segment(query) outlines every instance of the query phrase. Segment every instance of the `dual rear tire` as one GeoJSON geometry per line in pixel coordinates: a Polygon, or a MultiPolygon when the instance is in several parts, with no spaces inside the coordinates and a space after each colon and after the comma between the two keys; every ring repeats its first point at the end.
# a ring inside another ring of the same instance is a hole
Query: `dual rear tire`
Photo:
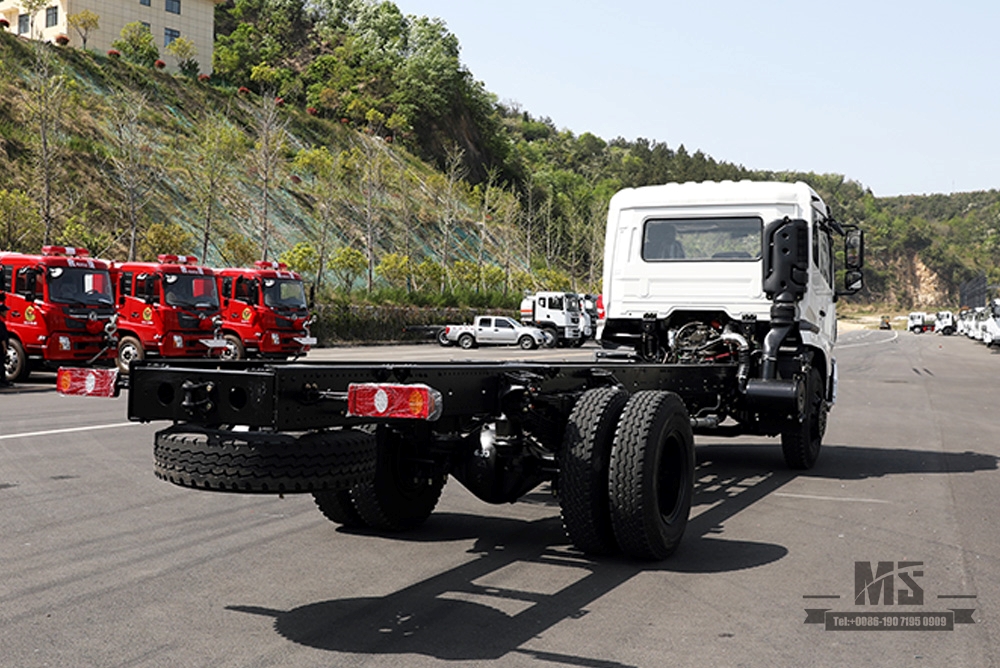
{"type": "Polygon", "coordinates": [[[620,388],[597,388],[587,392],[580,398],[570,416],[560,456],[560,501],[564,527],[572,542],[587,554],[607,554],[619,551],[636,559],[662,560],[676,550],[684,533],[692,504],[695,463],[693,438],[687,409],[676,393],[661,391],[642,391],[631,396],[620,388]]]}

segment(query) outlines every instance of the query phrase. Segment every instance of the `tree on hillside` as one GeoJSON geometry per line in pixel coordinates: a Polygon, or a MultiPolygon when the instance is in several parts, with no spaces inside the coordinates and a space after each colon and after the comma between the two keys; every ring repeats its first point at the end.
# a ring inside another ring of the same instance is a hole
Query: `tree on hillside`
{"type": "Polygon", "coordinates": [[[34,39],[41,39],[41,30],[36,31],[36,16],[40,10],[44,8],[49,4],[49,0],[20,0],[19,3],[24,14],[29,15],[29,34],[34,39]]]}
{"type": "Polygon", "coordinates": [[[35,54],[33,65],[27,76],[27,86],[22,92],[23,113],[32,131],[30,138],[33,150],[34,176],[32,187],[36,194],[43,225],[43,244],[49,244],[54,234],[55,214],[55,190],[62,174],[60,135],[63,118],[69,99],[69,82],[66,76],[56,72],[49,54],[39,48],[35,54]]]}
{"type": "Polygon", "coordinates": [[[125,25],[120,32],[120,38],[112,42],[112,47],[118,50],[126,60],[135,64],[148,67],[152,67],[159,56],[159,52],[149,27],[140,21],[133,21],[125,25]]]}
{"type": "Polygon", "coordinates": [[[248,165],[252,179],[256,182],[259,192],[259,198],[256,209],[259,229],[260,247],[260,260],[267,260],[270,252],[270,238],[271,228],[269,208],[271,193],[280,170],[285,161],[284,156],[288,141],[288,120],[281,117],[279,108],[282,101],[267,89],[264,93],[246,106],[252,118],[256,138],[253,148],[247,155],[248,165]]]}
{"type": "Polygon", "coordinates": [[[77,33],[80,37],[82,42],[82,47],[85,51],[90,33],[99,29],[99,16],[90,10],[85,9],[77,13],[71,14],[67,16],[67,22],[77,33]]]}
{"type": "MultiPolygon", "coordinates": [[[[442,210],[441,215],[441,222],[444,229],[441,242],[441,264],[444,268],[449,267],[451,239],[461,211],[462,203],[461,197],[463,180],[468,173],[464,163],[464,151],[456,144],[452,144],[447,151],[446,168],[444,176],[444,188],[440,194],[439,201],[442,210]]],[[[451,289],[450,280],[446,277],[446,281],[442,282],[441,287],[442,293],[446,286],[451,289]]]]}
{"type": "Polygon", "coordinates": [[[149,201],[151,192],[159,177],[160,170],[155,160],[155,147],[148,127],[141,118],[150,102],[144,94],[128,91],[114,93],[111,99],[110,128],[110,149],[108,159],[112,184],[119,195],[127,230],[128,244],[128,261],[136,261],[140,228],[143,221],[143,212],[149,201]]]}
{"type": "MultiPolygon", "coordinates": [[[[228,120],[224,114],[209,110],[195,126],[195,136],[187,151],[177,150],[175,154],[179,160],[179,168],[185,175],[188,186],[193,194],[192,199],[197,214],[201,221],[201,260],[207,261],[210,241],[214,232],[213,225],[220,195],[229,189],[236,175],[235,165],[242,156],[245,139],[241,131],[228,120]]],[[[186,136],[183,141],[191,141],[186,136]]]]}
{"type": "Polygon", "coordinates": [[[304,175],[303,183],[306,191],[312,199],[313,214],[318,226],[319,241],[313,286],[317,291],[320,289],[339,208],[344,196],[343,182],[344,178],[344,169],[340,155],[330,151],[326,146],[317,148],[305,149],[298,152],[293,161],[293,168],[304,175]]]}
{"type": "Polygon", "coordinates": [[[0,248],[17,252],[36,252],[42,244],[42,231],[38,218],[35,201],[25,192],[14,190],[0,189],[0,248]]]}
{"type": "Polygon", "coordinates": [[[370,116],[369,132],[372,136],[358,135],[355,144],[350,153],[350,166],[356,180],[357,186],[362,198],[360,211],[363,224],[363,242],[367,268],[366,275],[366,288],[370,293],[374,286],[377,243],[384,228],[383,218],[390,172],[392,165],[387,145],[376,133],[375,123],[381,120],[381,114],[370,116]]]}
{"type": "Polygon", "coordinates": [[[195,57],[198,53],[194,42],[185,37],[178,37],[169,43],[166,47],[167,52],[173,56],[178,62],[178,69],[186,76],[193,79],[197,77],[200,66],[195,57]]]}

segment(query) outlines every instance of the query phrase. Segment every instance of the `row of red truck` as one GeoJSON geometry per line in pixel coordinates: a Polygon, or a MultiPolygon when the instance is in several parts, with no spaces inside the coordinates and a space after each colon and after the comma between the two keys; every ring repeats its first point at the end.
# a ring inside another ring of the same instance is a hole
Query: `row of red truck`
{"type": "Polygon", "coordinates": [[[285,359],[305,354],[317,341],[309,332],[315,318],[310,315],[302,278],[281,263],[257,261],[252,268],[215,269],[199,265],[196,256],[158,255],[158,262],[118,262],[92,258],[86,249],[58,246],[44,246],[40,255],[0,252],[0,292],[5,293],[6,325],[10,335],[5,362],[9,380],[26,380],[32,369],[115,363],[121,372],[127,372],[130,360],[151,357],[216,357],[234,359],[256,356],[285,359]]]}

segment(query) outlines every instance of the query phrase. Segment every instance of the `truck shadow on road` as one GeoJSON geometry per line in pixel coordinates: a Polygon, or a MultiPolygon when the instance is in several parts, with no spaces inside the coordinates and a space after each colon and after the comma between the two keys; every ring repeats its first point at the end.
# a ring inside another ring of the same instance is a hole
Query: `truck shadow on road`
{"type": "MultiPolygon", "coordinates": [[[[618,668],[627,664],[574,654],[561,654],[530,649],[533,640],[553,627],[588,615],[588,606],[641,574],[661,572],[668,579],[658,584],[668,593],[673,587],[669,573],[717,573],[758,567],[781,560],[789,551],[782,545],[729,539],[719,536],[727,520],[793,481],[799,474],[785,469],[779,446],[709,445],[699,447],[695,503],[682,546],[670,559],[656,564],[620,558],[590,558],[575,551],[564,537],[556,506],[549,517],[533,520],[437,512],[422,529],[391,540],[424,542],[474,540],[470,561],[385,596],[326,600],[284,611],[249,605],[229,605],[227,610],[272,617],[276,632],[293,642],[325,651],[383,655],[412,653],[444,660],[491,661],[512,654],[568,665],[595,668],[618,668]]],[[[896,474],[944,474],[997,469],[997,457],[975,453],[944,453],[827,445],[817,466],[805,475],[852,480],[896,474]]],[[[532,502],[549,505],[545,495],[537,492],[532,502]]]]}

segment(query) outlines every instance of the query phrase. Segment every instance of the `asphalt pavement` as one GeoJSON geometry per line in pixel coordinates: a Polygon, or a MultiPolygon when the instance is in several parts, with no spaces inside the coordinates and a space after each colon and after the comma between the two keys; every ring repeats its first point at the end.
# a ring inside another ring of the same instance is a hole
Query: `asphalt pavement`
{"type": "MultiPolygon", "coordinates": [[[[697,438],[698,477],[691,521],[679,552],[662,563],[587,558],[570,547],[561,528],[557,503],[545,485],[514,505],[484,505],[451,479],[431,520],[415,531],[390,537],[338,528],[319,513],[308,495],[252,496],[184,490],[152,476],[152,433],[163,425],[129,423],[124,400],[59,397],[51,373],[0,391],[0,666],[205,666],[220,667],[437,666],[467,665],[610,668],[626,666],[997,666],[1000,655],[1000,488],[997,398],[1000,394],[1000,354],[962,337],[861,330],[840,337],[838,396],[818,465],[806,473],[787,471],[776,438],[697,438]]],[[[594,350],[447,349],[432,345],[315,350],[313,359],[587,359],[594,350]]]]}

